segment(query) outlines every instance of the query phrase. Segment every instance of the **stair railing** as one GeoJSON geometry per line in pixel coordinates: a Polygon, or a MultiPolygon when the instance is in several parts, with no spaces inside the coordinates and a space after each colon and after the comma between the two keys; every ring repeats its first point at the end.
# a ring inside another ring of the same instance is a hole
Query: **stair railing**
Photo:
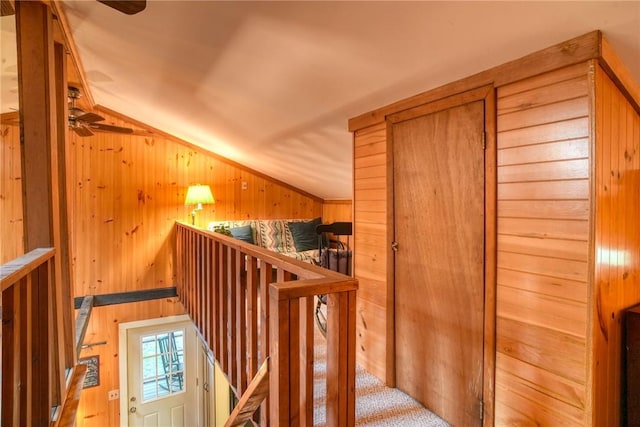
{"type": "Polygon", "coordinates": [[[1,426],[68,426],[75,425],[75,417],[79,401],[81,388],[87,366],[77,365],[67,370],[61,357],[61,348],[65,346],[65,326],[59,311],[63,305],[58,299],[54,286],[54,264],[55,248],[38,248],[0,267],[0,283],[2,292],[0,302],[2,317],[2,404],[1,426]]]}
{"type": "Polygon", "coordinates": [[[177,293],[203,339],[208,345],[240,400],[248,387],[248,380],[255,376],[261,364],[269,357],[269,394],[260,411],[260,425],[295,426],[312,426],[314,401],[313,388],[314,296],[327,293],[327,332],[326,421],[328,426],[353,426],[355,421],[355,298],[358,281],[350,277],[261,248],[221,234],[199,229],[184,223],[176,223],[177,293]]]}

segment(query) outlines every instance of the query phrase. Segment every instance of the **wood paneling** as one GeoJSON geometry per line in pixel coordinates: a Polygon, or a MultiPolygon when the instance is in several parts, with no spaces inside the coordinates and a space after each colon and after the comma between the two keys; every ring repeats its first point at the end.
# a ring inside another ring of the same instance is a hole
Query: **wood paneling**
{"type": "MultiPolygon", "coordinates": [[[[386,254],[389,221],[385,222],[386,191],[375,187],[386,170],[379,142],[364,140],[375,129],[383,139],[383,120],[391,114],[459,93],[463,90],[492,82],[498,89],[497,154],[498,234],[495,425],[570,425],[619,426],[622,411],[620,389],[620,314],[624,308],[640,302],[639,270],[640,236],[637,219],[640,214],[640,87],[598,31],[469,77],[389,105],[351,119],[348,126],[355,132],[354,206],[356,229],[360,230],[356,240],[356,275],[363,275],[359,301],[366,311],[385,316],[385,289],[389,286],[382,273],[391,266],[373,268],[377,258],[386,254]]],[[[368,344],[393,337],[393,318],[387,315],[387,326],[377,322],[375,331],[363,329],[362,341],[368,344]]],[[[365,361],[370,366],[376,364],[384,347],[376,346],[377,352],[361,353],[378,359],[365,361]]]]}
{"type": "MultiPolygon", "coordinates": [[[[216,202],[197,213],[196,224],[202,227],[215,220],[270,218],[311,218],[323,215],[322,201],[252,171],[165,135],[143,136],[99,133],[83,139],[70,131],[68,182],[72,190],[70,195],[75,284],[75,296],[80,296],[167,287],[175,285],[174,224],[176,220],[190,221],[191,206],[183,206],[187,187],[195,183],[210,184],[216,202]],[[246,189],[242,189],[243,182],[247,182],[246,189]]],[[[82,357],[100,353],[101,371],[104,379],[99,387],[85,390],[81,401],[79,426],[119,425],[118,401],[106,401],[107,390],[118,389],[117,323],[183,313],[182,305],[171,300],[100,307],[93,310],[91,323],[85,339],[87,343],[107,340],[108,344],[83,351],[82,357]]],[[[100,111],[108,123],[128,127],[140,125],[100,111]]]]}
{"type": "Polygon", "coordinates": [[[589,116],[588,77],[583,64],[528,79],[498,89],[498,222],[496,424],[501,425],[582,425],[585,419],[585,404],[587,391],[585,386],[587,327],[590,180],[589,175],[589,116]]]}
{"type": "Polygon", "coordinates": [[[640,230],[638,224],[640,213],[640,121],[638,105],[631,104],[625,95],[599,66],[595,69],[595,187],[594,208],[597,213],[594,226],[595,238],[594,245],[595,269],[592,310],[593,338],[593,359],[590,366],[593,371],[593,393],[592,398],[595,426],[620,426],[621,384],[621,354],[622,314],[623,310],[640,302],[640,230]]]}
{"type": "Polygon", "coordinates": [[[323,223],[330,223],[338,221],[343,221],[347,222],[352,221],[352,211],[353,205],[351,200],[324,200],[322,207],[322,217],[323,223]]]}
{"type": "Polygon", "coordinates": [[[86,345],[97,344],[83,349],[79,357],[99,356],[100,363],[99,370],[99,386],[84,389],[81,396],[77,419],[77,427],[92,427],[115,426],[120,425],[120,400],[107,400],[108,391],[120,389],[119,380],[119,323],[183,314],[184,310],[177,297],[165,299],[98,307],[93,308],[84,341],[86,345]],[[98,344],[105,340],[107,344],[98,344]]]}
{"type": "Polygon", "coordinates": [[[393,340],[388,331],[394,327],[390,317],[393,301],[389,298],[387,254],[388,249],[387,224],[387,159],[386,125],[382,123],[375,126],[357,131],[354,137],[354,204],[357,208],[354,214],[354,273],[360,283],[357,301],[356,336],[356,349],[358,363],[370,372],[389,383],[393,383],[393,373],[388,370],[388,362],[392,354],[393,340]]]}
{"type": "Polygon", "coordinates": [[[18,125],[13,123],[13,118],[3,113],[0,125],[0,264],[3,264],[24,254],[23,229],[21,153],[20,144],[20,130],[18,125]]]}
{"type": "MultiPolygon", "coordinates": [[[[190,221],[191,206],[184,206],[184,199],[188,185],[196,183],[210,184],[216,202],[196,214],[196,225],[204,227],[212,220],[234,220],[261,218],[312,218],[322,215],[322,201],[297,192],[249,171],[224,162],[216,156],[166,137],[149,137],[99,133],[91,137],[82,138],[70,131],[69,176],[74,225],[73,235],[76,279],[75,295],[103,294],[130,290],[170,286],[174,284],[174,267],[172,241],[172,231],[175,220],[190,221]],[[242,182],[247,182],[246,189],[242,189],[242,182]]],[[[106,122],[122,126],[133,126],[121,119],[108,116],[106,122]]]]}

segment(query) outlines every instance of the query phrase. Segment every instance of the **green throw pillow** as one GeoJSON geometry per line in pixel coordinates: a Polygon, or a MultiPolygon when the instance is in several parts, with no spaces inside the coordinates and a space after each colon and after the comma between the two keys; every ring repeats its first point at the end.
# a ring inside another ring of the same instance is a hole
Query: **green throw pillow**
{"type": "Polygon", "coordinates": [[[239,240],[249,243],[254,244],[253,234],[252,232],[251,225],[244,225],[246,226],[233,227],[229,229],[233,237],[239,240]]]}
{"type": "Polygon", "coordinates": [[[318,235],[316,231],[316,227],[321,224],[321,218],[316,218],[310,221],[306,221],[288,222],[288,226],[291,232],[295,245],[296,251],[301,252],[303,251],[317,249],[318,245],[318,235]]]}

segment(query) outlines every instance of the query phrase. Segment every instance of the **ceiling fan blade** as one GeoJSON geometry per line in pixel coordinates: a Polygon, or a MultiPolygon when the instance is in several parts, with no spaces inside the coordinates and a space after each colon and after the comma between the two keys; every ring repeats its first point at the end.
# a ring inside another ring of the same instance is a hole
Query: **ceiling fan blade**
{"type": "Polygon", "coordinates": [[[142,11],[146,8],[146,0],[98,0],[99,2],[128,15],[133,15],[142,11]]]}
{"type": "Polygon", "coordinates": [[[102,131],[119,133],[126,134],[132,134],[134,129],[110,125],[98,123],[88,123],[87,125],[92,129],[102,131]]]}
{"type": "Polygon", "coordinates": [[[81,124],[77,124],[71,128],[72,130],[82,137],[86,137],[94,135],[87,127],[81,124]]]}
{"type": "Polygon", "coordinates": [[[104,117],[101,116],[95,113],[90,112],[86,112],[76,117],[76,121],[77,120],[87,123],[91,123],[104,120],[104,117]]]}

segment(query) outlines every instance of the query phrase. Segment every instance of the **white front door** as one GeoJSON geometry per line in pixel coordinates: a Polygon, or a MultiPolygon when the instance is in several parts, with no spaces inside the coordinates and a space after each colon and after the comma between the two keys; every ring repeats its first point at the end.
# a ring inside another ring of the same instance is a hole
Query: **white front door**
{"type": "Polygon", "coordinates": [[[174,427],[195,426],[197,421],[196,398],[196,363],[191,363],[197,360],[195,331],[190,320],[176,323],[172,323],[128,329],[127,334],[127,365],[128,369],[127,402],[129,426],[159,427],[160,426],[174,427]]]}

